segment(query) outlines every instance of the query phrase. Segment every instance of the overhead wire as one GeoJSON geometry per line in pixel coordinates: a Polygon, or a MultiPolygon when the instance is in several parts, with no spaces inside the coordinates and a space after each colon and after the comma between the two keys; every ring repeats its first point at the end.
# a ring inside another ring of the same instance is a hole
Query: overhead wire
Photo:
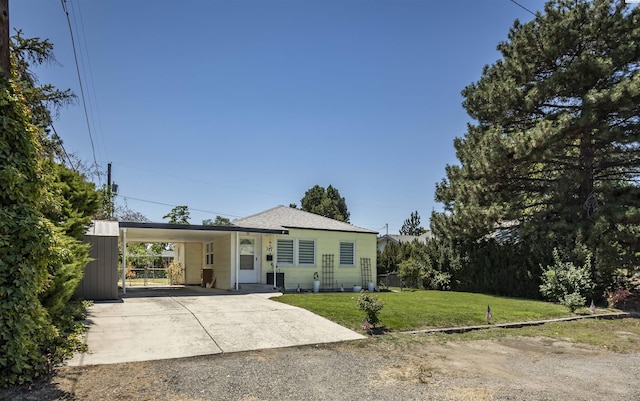
{"type": "MultiPolygon", "coordinates": [[[[182,205],[178,205],[170,204],[156,201],[148,200],[119,194],[116,196],[123,198],[125,201],[129,199],[148,203],[160,205],[164,206],[177,207],[182,205]]],[[[194,211],[216,215],[232,217],[239,218],[243,216],[224,213],[210,211],[189,207],[189,210],[194,211]]]]}
{"type": "Polygon", "coordinates": [[[509,0],[513,3],[517,5],[523,9],[530,13],[534,16],[536,16],[536,14],[524,6],[514,0],[509,0]]]}
{"type": "Polygon", "coordinates": [[[92,69],[91,60],[89,53],[89,47],[87,43],[87,36],[85,32],[83,16],[80,5],[82,3],[77,0],[70,0],[76,32],[80,32],[79,38],[80,44],[79,48],[84,78],[87,85],[87,90],[89,103],[89,107],[92,119],[93,131],[96,136],[98,158],[104,163],[105,159],[109,159],[108,149],[105,142],[103,132],[99,105],[96,93],[92,69]]]}
{"type": "MultiPolygon", "coordinates": [[[[66,0],[61,0],[61,3],[66,16],[70,33],[72,46],[76,68],[77,75],[79,83],[84,113],[92,150],[93,159],[96,169],[98,166],[95,147],[86,103],[84,91],[84,87],[82,81],[75,42],[73,30],[68,10],[66,3],[66,0]]],[[[98,180],[101,185],[101,175],[98,175],[98,180]]]]}
{"type": "MultiPolygon", "coordinates": [[[[166,178],[173,178],[185,181],[190,181],[210,185],[214,185],[231,189],[265,195],[270,195],[275,196],[280,194],[274,192],[258,191],[248,186],[232,185],[223,185],[206,180],[200,179],[195,179],[189,176],[185,176],[177,174],[172,174],[146,168],[139,165],[133,165],[125,162],[117,161],[117,164],[126,167],[133,168],[138,174],[142,171],[166,178]]],[[[123,198],[135,200],[144,202],[166,206],[175,207],[179,205],[171,204],[126,196],[122,195],[117,195],[123,198]]],[[[238,218],[243,216],[226,213],[211,212],[211,211],[189,208],[190,210],[199,211],[216,215],[235,217],[238,218]]],[[[370,207],[389,209],[390,207],[386,205],[378,205],[366,204],[370,207]]],[[[378,225],[380,222],[373,222],[366,224],[360,226],[369,227],[378,225]]],[[[386,224],[381,229],[375,231],[380,231],[387,226],[386,224]]],[[[402,207],[395,207],[396,209],[400,209],[402,207]]],[[[350,206],[354,206],[353,202],[350,206]]]]}
{"type": "MultiPolygon", "coordinates": [[[[77,172],[77,170],[73,164],[70,157],[63,144],[61,140],[59,143],[65,157],[69,165],[69,166],[72,170],[77,172]]],[[[49,124],[53,131],[56,137],[59,139],[60,137],[57,132],[53,124],[54,123],[49,124]]]]}

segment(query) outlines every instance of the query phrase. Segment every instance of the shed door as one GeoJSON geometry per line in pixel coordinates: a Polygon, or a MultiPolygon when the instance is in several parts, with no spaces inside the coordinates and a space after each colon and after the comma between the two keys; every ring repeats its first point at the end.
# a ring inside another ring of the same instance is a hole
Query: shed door
{"type": "Polygon", "coordinates": [[[255,246],[255,239],[249,238],[241,238],[239,246],[239,283],[257,283],[256,265],[255,261],[256,257],[255,246]]]}

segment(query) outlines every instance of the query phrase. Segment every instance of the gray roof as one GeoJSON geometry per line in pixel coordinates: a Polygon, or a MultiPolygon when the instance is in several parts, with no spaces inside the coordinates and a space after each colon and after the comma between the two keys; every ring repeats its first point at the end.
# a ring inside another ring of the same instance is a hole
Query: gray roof
{"type": "Polygon", "coordinates": [[[378,242],[386,238],[395,242],[398,243],[413,242],[411,241],[417,240],[422,243],[426,243],[427,239],[431,238],[431,233],[432,232],[428,231],[420,236],[406,235],[390,234],[386,234],[383,236],[378,238],[378,242]]]}
{"type": "Polygon", "coordinates": [[[86,229],[85,235],[90,236],[108,236],[119,237],[119,225],[117,221],[92,220],[90,226],[86,229]]]}
{"type": "Polygon", "coordinates": [[[304,229],[367,233],[376,234],[378,232],[359,227],[343,222],[290,207],[280,205],[271,209],[246,217],[235,220],[231,223],[235,226],[267,229],[274,230],[284,230],[293,228],[304,229]]]}

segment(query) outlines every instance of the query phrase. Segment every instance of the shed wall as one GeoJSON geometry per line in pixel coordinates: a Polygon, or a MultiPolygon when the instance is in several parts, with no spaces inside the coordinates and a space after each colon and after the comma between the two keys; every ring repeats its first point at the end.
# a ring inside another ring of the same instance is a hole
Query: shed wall
{"type": "Polygon", "coordinates": [[[84,275],[75,293],[75,297],[91,300],[107,300],[118,299],[118,236],[95,236],[89,235],[84,237],[84,242],[90,245],[90,256],[93,260],[84,268],[84,275]]]}

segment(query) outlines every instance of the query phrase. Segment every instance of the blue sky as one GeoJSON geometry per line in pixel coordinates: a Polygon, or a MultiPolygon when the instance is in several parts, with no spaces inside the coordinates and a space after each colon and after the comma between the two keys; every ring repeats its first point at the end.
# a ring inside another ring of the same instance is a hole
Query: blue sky
{"type": "MultiPolygon", "coordinates": [[[[397,233],[405,219],[417,209],[427,229],[430,212],[441,207],[434,200],[435,184],[445,177],[445,165],[457,163],[452,140],[464,135],[469,118],[462,106],[461,89],[480,78],[483,66],[500,58],[495,46],[506,38],[515,18],[526,23],[534,16],[509,0],[471,1],[366,1],[238,0],[206,1],[124,0],[96,1],[66,0],[74,30],[97,162],[106,170],[107,163],[113,163],[113,179],[120,187],[120,202],[158,222],[175,205],[189,205],[193,224],[218,214],[234,219],[282,204],[299,203],[306,190],[316,185],[334,185],[346,199],[353,224],[382,232],[388,222],[390,233],[397,233]]],[[[34,69],[41,82],[80,92],[67,21],[59,0],[10,0],[10,26],[23,30],[26,37],[50,38],[59,64],[34,69]]],[[[54,124],[67,150],[93,162],[92,147],[80,98],[77,104],[62,109],[54,124]]],[[[533,11],[543,10],[543,0],[518,0],[521,5],[533,11]]]]}

